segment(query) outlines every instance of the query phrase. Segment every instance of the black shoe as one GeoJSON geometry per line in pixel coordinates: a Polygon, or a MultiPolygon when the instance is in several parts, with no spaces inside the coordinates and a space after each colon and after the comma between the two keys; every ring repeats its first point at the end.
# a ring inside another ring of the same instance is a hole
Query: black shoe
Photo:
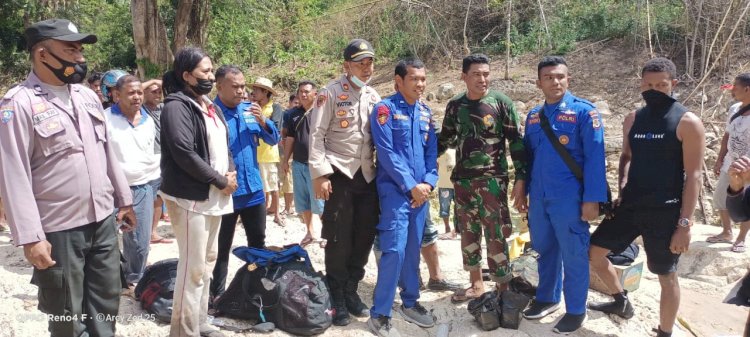
{"type": "Polygon", "coordinates": [[[624,297],[610,302],[591,302],[587,304],[589,309],[619,316],[626,319],[631,319],[634,315],[634,309],[628,298],[624,297]]]}
{"type": "Polygon", "coordinates": [[[660,327],[656,328],[654,328],[651,330],[657,333],[656,337],[670,337],[672,336],[672,332],[665,332],[660,329],[660,327]]]}
{"type": "Polygon", "coordinates": [[[566,313],[563,317],[555,326],[553,330],[554,332],[562,334],[567,335],[575,331],[580,328],[586,319],[586,314],[575,315],[566,313]]]}
{"type": "Polygon", "coordinates": [[[364,304],[359,296],[356,292],[352,293],[348,292],[345,295],[345,301],[346,307],[349,313],[357,317],[369,317],[369,308],[364,304]]]}
{"type": "Polygon", "coordinates": [[[334,311],[332,321],[333,325],[340,326],[345,326],[351,324],[351,319],[348,311],[346,307],[343,303],[338,304],[334,303],[333,306],[334,311]]]}
{"type": "Polygon", "coordinates": [[[524,318],[532,320],[533,319],[540,319],[550,314],[559,309],[560,306],[559,303],[550,303],[534,301],[529,308],[523,311],[524,318]]]}
{"type": "Polygon", "coordinates": [[[437,280],[429,279],[427,285],[427,289],[435,291],[455,291],[463,288],[463,285],[445,280],[447,279],[437,280]]]}

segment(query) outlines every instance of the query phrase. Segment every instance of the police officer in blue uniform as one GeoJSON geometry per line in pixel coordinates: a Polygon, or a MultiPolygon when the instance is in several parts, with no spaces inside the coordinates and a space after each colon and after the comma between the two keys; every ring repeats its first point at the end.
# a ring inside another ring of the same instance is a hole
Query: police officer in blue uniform
{"type": "Polygon", "coordinates": [[[535,302],[523,313],[526,319],[539,319],[558,309],[562,290],[565,294],[566,313],[554,328],[555,332],[567,334],[578,329],[585,319],[587,293],[589,285],[589,270],[588,251],[590,234],[588,221],[598,218],[599,202],[607,201],[607,189],[602,121],[594,105],[587,101],[576,97],[567,91],[569,76],[566,62],[562,57],[552,56],[543,59],[539,64],[537,86],[545,94],[545,103],[532,109],[527,116],[524,141],[531,163],[529,179],[529,225],[533,247],[540,255],[538,260],[539,280],[535,302]],[[543,129],[544,116],[549,123],[556,139],[574,159],[583,172],[583,181],[579,180],[568,167],[543,129]]]}
{"type": "Polygon", "coordinates": [[[257,150],[261,139],[268,144],[277,144],[280,138],[279,131],[272,120],[263,116],[259,105],[243,100],[245,89],[245,76],[236,65],[223,65],[216,71],[217,95],[214,101],[215,106],[220,109],[226,120],[230,151],[236,167],[238,187],[233,194],[233,202],[234,212],[223,215],[218,236],[218,248],[217,257],[210,286],[210,298],[212,299],[222,294],[225,290],[229,256],[232,245],[238,217],[242,220],[247,239],[247,246],[257,248],[265,248],[266,215],[265,196],[257,159],[257,150]]]}
{"type": "Polygon", "coordinates": [[[416,58],[399,61],[394,72],[398,93],[383,100],[375,106],[370,118],[371,131],[377,154],[377,172],[376,181],[380,203],[381,215],[377,226],[382,256],[379,263],[378,279],[374,292],[374,304],[370,311],[369,329],[378,336],[399,336],[398,332],[390,325],[391,310],[397,286],[402,289],[400,293],[403,303],[398,309],[404,319],[423,327],[434,326],[434,317],[417,302],[419,295],[419,264],[421,243],[430,191],[437,185],[437,142],[430,109],[418,100],[425,89],[425,73],[424,64],[416,58]]]}

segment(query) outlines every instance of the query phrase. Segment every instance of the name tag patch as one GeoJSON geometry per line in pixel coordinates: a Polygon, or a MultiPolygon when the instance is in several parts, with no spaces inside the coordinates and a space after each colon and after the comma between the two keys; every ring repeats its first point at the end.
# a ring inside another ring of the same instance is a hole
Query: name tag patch
{"type": "Polygon", "coordinates": [[[35,114],[32,116],[33,122],[35,125],[40,123],[50,118],[57,116],[59,113],[57,110],[53,109],[49,109],[49,110],[39,113],[35,114]]]}

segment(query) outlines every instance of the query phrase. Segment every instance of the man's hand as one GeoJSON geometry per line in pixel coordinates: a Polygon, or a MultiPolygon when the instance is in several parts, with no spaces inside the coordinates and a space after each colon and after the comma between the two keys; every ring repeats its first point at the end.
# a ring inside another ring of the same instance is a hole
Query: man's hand
{"type": "Polygon", "coordinates": [[[328,200],[332,191],[332,186],[330,180],[324,176],[320,176],[322,177],[315,178],[313,182],[313,186],[315,193],[315,198],[317,199],[328,200]]]}
{"type": "Polygon", "coordinates": [[[36,269],[43,270],[53,266],[56,264],[56,261],[52,260],[51,255],[51,244],[46,240],[36,242],[23,245],[24,254],[28,262],[33,265],[36,269]]]}
{"type": "Polygon", "coordinates": [[[528,211],[528,204],[527,197],[525,189],[525,181],[519,180],[514,183],[513,189],[511,193],[511,200],[513,200],[513,206],[517,211],[522,213],[528,211]]]}
{"type": "Polygon", "coordinates": [[[262,113],[262,109],[258,103],[252,103],[249,109],[254,117],[261,127],[265,129],[266,127],[266,120],[262,113]]]}
{"type": "Polygon", "coordinates": [[[691,237],[690,228],[688,227],[678,227],[673,234],[671,240],[669,248],[673,254],[679,254],[687,252],[688,250],[691,237]]]}
{"type": "Polygon", "coordinates": [[[120,224],[120,229],[124,232],[129,232],[134,230],[137,226],[137,222],[135,214],[132,205],[131,206],[127,206],[119,208],[116,218],[117,223],[120,224]]]}
{"type": "Polygon", "coordinates": [[[742,156],[733,162],[730,166],[728,171],[729,183],[730,189],[735,192],[743,191],[744,186],[750,184],[750,157],[746,156],[742,156]]]}
{"type": "Polygon", "coordinates": [[[411,207],[416,208],[422,206],[429,198],[430,193],[433,188],[428,184],[424,183],[420,183],[415,186],[411,191],[412,200],[411,207]]]}
{"type": "Polygon", "coordinates": [[[289,169],[289,162],[285,160],[282,159],[281,164],[281,169],[284,175],[286,175],[288,173],[289,169]]]}
{"type": "Polygon", "coordinates": [[[599,215],[599,202],[583,202],[581,206],[581,219],[584,221],[592,221],[597,219],[599,215]]]}
{"type": "Polygon", "coordinates": [[[236,171],[226,172],[225,176],[228,180],[228,184],[225,188],[221,190],[225,195],[232,195],[236,190],[238,186],[236,176],[237,176],[237,172],[236,171]]]}
{"type": "Polygon", "coordinates": [[[717,159],[717,160],[713,167],[713,172],[717,177],[720,173],[720,170],[723,164],[723,162],[717,159]]]}

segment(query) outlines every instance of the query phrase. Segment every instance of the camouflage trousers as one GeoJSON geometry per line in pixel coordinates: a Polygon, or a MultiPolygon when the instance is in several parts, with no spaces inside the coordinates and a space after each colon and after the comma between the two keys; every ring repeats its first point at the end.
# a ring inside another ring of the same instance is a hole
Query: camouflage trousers
{"type": "Polygon", "coordinates": [[[481,269],[482,263],[481,240],[483,230],[487,248],[488,264],[491,279],[496,282],[503,283],[508,282],[512,278],[508,258],[508,246],[505,239],[512,234],[512,226],[507,197],[508,177],[489,177],[474,179],[462,179],[454,182],[455,196],[455,223],[463,228],[461,235],[461,244],[464,269],[468,271],[481,269]]]}

